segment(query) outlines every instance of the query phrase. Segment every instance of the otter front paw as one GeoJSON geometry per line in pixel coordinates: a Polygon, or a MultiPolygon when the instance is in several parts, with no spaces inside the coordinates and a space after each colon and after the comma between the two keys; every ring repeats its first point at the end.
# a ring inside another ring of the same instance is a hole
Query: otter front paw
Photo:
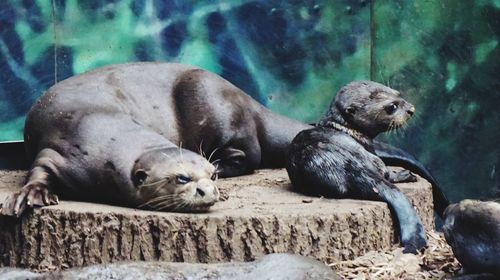
{"type": "Polygon", "coordinates": [[[408,170],[402,170],[400,171],[390,171],[388,175],[388,180],[392,183],[400,183],[415,182],[417,181],[417,177],[414,175],[408,170]]]}
{"type": "Polygon", "coordinates": [[[425,231],[422,225],[420,223],[417,227],[416,231],[414,232],[406,238],[402,238],[401,242],[404,248],[403,253],[408,253],[417,254],[415,253],[420,252],[424,251],[427,246],[427,241],[425,231]]]}
{"type": "Polygon", "coordinates": [[[20,217],[25,210],[29,208],[52,205],[58,204],[59,202],[57,195],[50,193],[46,186],[42,184],[33,183],[29,183],[24,186],[20,192],[10,195],[4,202],[0,210],[0,214],[9,216],[13,216],[20,217]]]}

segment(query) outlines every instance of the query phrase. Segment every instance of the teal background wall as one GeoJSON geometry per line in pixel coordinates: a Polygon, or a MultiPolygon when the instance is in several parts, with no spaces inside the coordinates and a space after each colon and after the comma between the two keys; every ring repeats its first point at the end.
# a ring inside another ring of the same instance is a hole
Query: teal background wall
{"type": "Polygon", "coordinates": [[[44,90],[62,79],[103,65],[136,61],[171,61],[196,65],[222,75],[275,112],[307,122],[314,122],[325,110],[338,89],[347,82],[358,79],[372,79],[401,90],[417,107],[417,112],[407,129],[383,138],[415,154],[432,170],[452,200],[468,197],[494,196],[500,194],[500,143],[500,114],[497,108],[500,104],[500,0],[428,0],[424,1],[352,0],[271,0],[267,1],[209,0],[1,0],[0,5],[0,141],[21,140],[25,114],[44,90]]]}

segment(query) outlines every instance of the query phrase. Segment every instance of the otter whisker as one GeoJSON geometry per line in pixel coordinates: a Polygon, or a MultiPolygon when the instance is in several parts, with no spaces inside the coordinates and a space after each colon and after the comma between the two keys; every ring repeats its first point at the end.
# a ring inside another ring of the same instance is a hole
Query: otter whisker
{"type": "Polygon", "coordinates": [[[161,154],[170,159],[171,157],[171,156],[165,153],[166,152],[161,152],[161,154]]]}
{"type": "Polygon", "coordinates": [[[212,157],[221,147],[218,147],[214,149],[211,153],[207,160],[210,162],[210,161],[212,157]]]}
{"type": "Polygon", "coordinates": [[[176,197],[173,197],[169,199],[166,199],[155,204],[154,207],[158,209],[162,209],[170,207],[181,202],[182,201],[180,198],[176,197]]]}
{"type": "Polygon", "coordinates": [[[209,162],[213,165],[214,165],[221,161],[223,159],[217,159],[212,162],[209,162]]]}
{"type": "Polygon", "coordinates": [[[394,133],[396,130],[397,126],[394,120],[391,120],[389,133],[391,134],[395,134],[394,133]]]}
{"type": "Polygon", "coordinates": [[[202,157],[206,158],[206,156],[204,152],[202,147],[203,143],[203,139],[202,139],[199,146],[199,153],[202,157]]]}
{"type": "Polygon", "coordinates": [[[396,122],[395,120],[393,125],[392,132],[394,135],[397,135],[399,126],[396,122]]]}
{"type": "Polygon", "coordinates": [[[138,207],[149,206],[153,206],[156,204],[164,202],[169,199],[172,198],[174,198],[178,195],[174,194],[168,194],[162,196],[156,197],[138,206],[138,207]]]}
{"type": "Polygon", "coordinates": [[[181,201],[183,202],[179,203],[176,205],[175,206],[172,210],[176,211],[180,209],[182,209],[187,205],[186,201],[181,201]]]}
{"type": "Polygon", "coordinates": [[[176,194],[166,194],[168,195],[164,195],[156,197],[152,199],[145,203],[145,204],[149,204],[160,203],[166,200],[167,199],[174,197],[176,197],[176,194]]]}
{"type": "MultiPolygon", "coordinates": [[[[157,184],[155,188],[154,188],[152,192],[149,193],[152,195],[157,194],[160,190],[166,188],[168,185],[169,181],[165,181],[165,182],[157,184]]],[[[149,185],[148,188],[150,187],[149,185]]]]}
{"type": "Polygon", "coordinates": [[[146,184],[144,184],[140,186],[141,188],[144,187],[150,187],[158,185],[156,184],[162,183],[169,180],[171,178],[167,177],[164,177],[166,178],[163,178],[159,180],[146,184]]]}
{"type": "MultiPolygon", "coordinates": [[[[160,189],[165,188],[165,186],[169,183],[167,182],[163,183],[165,184],[157,184],[156,188],[153,188],[155,189],[151,192],[149,193],[152,195],[156,194],[158,193],[160,189]]],[[[147,203],[151,202],[149,201],[147,202],[145,203],[147,203]]]]}
{"type": "Polygon", "coordinates": [[[403,123],[401,124],[400,124],[398,128],[397,132],[402,138],[405,134],[405,124],[403,123]]]}
{"type": "Polygon", "coordinates": [[[402,134],[402,132],[400,128],[401,128],[401,127],[400,123],[399,125],[397,125],[394,131],[396,136],[400,137],[402,134]]]}
{"type": "Polygon", "coordinates": [[[156,202],[157,203],[148,204],[148,206],[154,209],[158,209],[163,206],[168,205],[172,203],[173,203],[174,200],[170,199],[164,199],[164,200],[156,202]]]}
{"type": "Polygon", "coordinates": [[[214,164],[216,176],[216,180],[219,179],[219,174],[220,174],[222,170],[220,169],[219,168],[219,164],[215,163],[217,164],[214,164]]]}
{"type": "Polygon", "coordinates": [[[403,123],[400,129],[402,136],[405,136],[407,132],[407,130],[409,126],[407,122],[406,122],[404,123],[403,123]]]}
{"type": "Polygon", "coordinates": [[[173,197],[177,197],[177,194],[165,194],[167,195],[162,195],[151,199],[151,200],[148,201],[149,204],[154,203],[158,203],[158,202],[160,203],[167,199],[169,199],[173,197]]]}
{"type": "Polygon", "coordinates": [[[158,206],[157,205],[154,209],[159,211],[168,210],[166,209],[170,210],[174,210],[175,209],[174,205],[175,206],[179,204],[179,201],[170,201],[170,203],[158,206]]]}
{"type": "Polygon", "coordinates": [[[157,210],[163,210],[169,208],[173,208],[171,207],[179,204],[179,203],[183,201],[183,200],[177,197],[172,198],[174,199],[165,200],[159,203],[157,203],[153,206],[152,207],[157,210]]]}
{"type": "Polygon", "coordinates": [[[185,202],[182,202],[176,205],[175,206],[173,209],[175,211],[181,208],[185,205],[185,202]]]}
{"type": "Polygon", "coordinates": [[[392,130],[393,122],[392,120],[391,120],[386,131],[387,134],[390,134],[392,130]]]}
{"type": "Polygon", "coordinates": [[[192,208],[191,207],[189,203],[185,201],[185,202],[178,206],[180,207],[176,209],[180,210],[185,210],[186,208],[188,209],[192,208]]]}
{"type": "Polygon", "coordinates": [[[153,194],[159,193],[157,192],[161,189],[163,189],[167,188],[169,181],[167,181],[163,184],[160,184],[154,189],[153,194]]]}
{"type": "Polygon", "coordinates": [[[141,204],[136,207],[138,208],[142,208],[146,207],[146,206],[154,209],[155,207],[155,206],[154,202],[147,201],[147,202],[141,204]]]}
{"type": "Polygon", "coordinates": [[[182,145],[182,141],[180,141],[179,144],[179,150],[181,161],[183,161],[182,145]]]}

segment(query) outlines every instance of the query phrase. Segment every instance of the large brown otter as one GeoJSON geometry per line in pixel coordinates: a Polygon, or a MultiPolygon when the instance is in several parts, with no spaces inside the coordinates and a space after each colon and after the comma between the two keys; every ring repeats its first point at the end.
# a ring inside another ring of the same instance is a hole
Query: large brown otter
{"type": "Polygon", "coordinates": [[[492,201],[486,202],[471,200],[464,200],[458,203],[450,205],[445,212],[445,222],[443,230],[446,240],[451,247],[455,256],[462,265],[465,273],[491,273],[500,276],[500,203],[492,201]]]}
{"type": "Polygon", "coordinates": [[[184,211],[192,211],[208,208],[218,197],[218,191],[210,178],[215,178],[215,169],[201,154],[209,158],[217,167],[218,176],[227,177],[247,174],[260,167],[278,167],[284,165],[284,151],[294,135],[309,126],[272,113],[233,85],[215,74],[186,65],[159,63],[133,63],[105,67],[70,78],[53,86],[41,97],[28,114],[25,127],[25,143],[28,155],[34,161],[27,183],[19,193],[7,199],[2,208],[2,213],[19,216],[27,207],[57,204],[57,197],[54,192],[66,198],[103,202],[125,206],[184,211]],[[180,193],[176,189],[188,186],[190,196],[180,202],[180,193]],[[168,195],[176,198],[178,203],[160,201],[168,195]]]}
{"type": "MultiPolygon", "coordinates": [[[[193,164],[184,171],[196,173],[199,168],[208,172],[201,179],[210,178],[213,170],[205,162],[204,155],[217,166],[219,176],[228,177],[251,173],[258,168],[284,167],[287,146],[299,131],[312,127],[271,112],[229,82],[214,74],[191,66],[166,63],[132,63],[105,67],[70,78],[51,87],[38,101],[27,116],[25,128],[25,143],[28,156],[34,161],[28,180],[21,192],[7,200],[2,209],[2,213],[19,216],[27,207],[57,204],[57,198],[53,192],[72,198],[136,207],[153,207],[145,202],[158,197],[156,193],[141,193],[141,184],[149,185],[148,172],[136,172],[135,163],[146,154],[160,153],[172,148],[167,154],[181,160],[181,153],[193,164]],[[200,155],[190,154],[187,150],[194,151],[200,155]],[[176,148],[179,155],[173,155],[176,148]]],[[[427,172],[415,159],[403,151],[384,145],[378,152],[384,153],[388,160],[395,158],[416,165],[416,171],[427,172]]],[[[189,181],[194,191],[198,181],[192,177],[177,173],[176,169],[169,169],[157,180],[180,177],[171,188],[189,181]]],[[[151,169],[164,163],[167,157],[149,157],[148,163],[151,169]]],[[[174,209],[188,212],[201,206],[183,204],[174,209]]],[[[201,205],[209,205],[202,198],[201,205]]]]}
{"type": "Polygon", "coordinates": [[[409,201],[393,183],[397,182],[414,181],[415,177],[407,170],[395,173],[389,172],[382,160],[375,155],[372,139],[380,133],[397,128],[405,124],[414,112],[414,106],[401,98],[399,92],[377,83],[369,81],[351,82],[339,91],[328,112],[315,128],[303,131],[294,138],[288,151],[287,170],[294,187],[304,193],[335,198],[353,198],[384,201],[388,203],[399,223],[401,241],[407,252],[414,252],[426,246],[426,240],[425,231],[420,218],[409,201]]]}

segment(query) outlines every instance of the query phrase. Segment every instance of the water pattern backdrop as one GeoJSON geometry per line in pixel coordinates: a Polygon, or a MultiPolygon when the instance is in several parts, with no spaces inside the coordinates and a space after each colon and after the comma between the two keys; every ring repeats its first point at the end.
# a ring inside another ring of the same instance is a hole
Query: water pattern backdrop
{"type": "Polygon", "coordinates": [[[497,107],[500,102],[500,48],[498,44],[500,33],[500,0],[429,0],[425,1],[351,0],[271,0],[265,1],[215,0],[1,0],[0,8],[0,141],[21,140],[25,114],[43,91],[58,81],[100,66],[133,61],[169,61],[195,65],[217,73],[233,83],[275,112],[307,122],[314,122],[323,114],[338,88],[351,80],[372,79],[401,90],[417,107],[416,115],[404,131],[394,133],[384,139],[415,154],[432,170],[451,198],[491,196],[500,193],[500,128],[500,113],[497,107]]]}

